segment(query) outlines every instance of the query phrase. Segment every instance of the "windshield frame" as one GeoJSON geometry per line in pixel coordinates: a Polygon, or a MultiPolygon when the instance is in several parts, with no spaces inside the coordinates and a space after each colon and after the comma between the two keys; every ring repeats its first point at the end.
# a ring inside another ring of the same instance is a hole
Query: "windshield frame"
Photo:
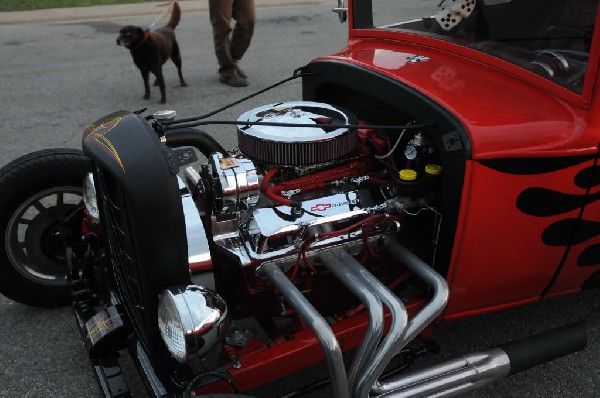
{"type": "MultiPolygon", "coordinates": [[[[493,55],[458,43],[411,31],[399,30],[387,30],[375,28],[373,24],[372,5],[373,0],[349,0],[348,8],[349,40],[369,38],[406,42],[438,49],[456,54],[490,66],[510,75],[518,78],[553,94],[568,102],[586,109],[590,108],[594,90],[597,81],[598,67],[600,60],[600,28],[594,29],[591,48],[583,86],[580,94],[532,71],[493,55]]],[[[600,20],[600,5],[595,16],[596,23],[600,20]]],[[[431,0],[436,6],[438,0],[431,0]]]]}

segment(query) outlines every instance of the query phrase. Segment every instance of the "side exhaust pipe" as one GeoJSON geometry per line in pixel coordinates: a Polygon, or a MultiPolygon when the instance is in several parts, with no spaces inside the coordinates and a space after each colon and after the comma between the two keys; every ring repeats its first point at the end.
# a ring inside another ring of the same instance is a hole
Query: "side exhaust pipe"
{"type": "Polygon", "coordinates": [[[504,344],[488,351],[466,355],[461,358],[452,360],[421,370],[404,374],[392,381],[393,390],[378,396],[378,398],[386,398],[453,397],[482,387],[502,377],[508,376],[584,349],[587,344],[587,329],[585,323],[582,321],[522,339],[504,344]]]}
{"type": "Polygon", "coordinates": [[[568,325],[519,340],[503,344],[498,347],[507,353],[511,363],[511,369],[509,375],[515,374],[552,360],[583,350],[587,345],[588,334],[585,320],[568,325]]]}

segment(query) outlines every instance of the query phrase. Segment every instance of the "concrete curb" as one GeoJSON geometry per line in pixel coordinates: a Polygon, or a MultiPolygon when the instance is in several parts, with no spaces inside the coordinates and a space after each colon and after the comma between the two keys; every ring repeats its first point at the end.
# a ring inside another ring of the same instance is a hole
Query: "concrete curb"
{"type": "MultiPolygon", "coordinates": [[[[67,23],[77,21],[109,20],[152,15],[159,16],[164,8],[154,8],[158,5],[162,4],[166,1],[143,3],[84,7],[62,8],[26,11],[0,12],[0,25],[51,23],[67,23]]],[[[334,6],[333,1],[319,0],[255,0],[256,8],[268,8],[316,5],[328,2],[334,6]]],[[[208,0],[184,0],[179,2],[183,13],[204,12],[208,11],[208,0]]]]}

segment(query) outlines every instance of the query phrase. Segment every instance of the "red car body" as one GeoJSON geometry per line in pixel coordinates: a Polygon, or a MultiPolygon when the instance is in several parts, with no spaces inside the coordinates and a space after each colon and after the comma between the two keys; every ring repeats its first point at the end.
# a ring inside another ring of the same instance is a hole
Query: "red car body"
{"type": "MultiPolygon", "coordinates": [[[[543,77],[488,54],[449,42],[408,33],[356,28],[352,25],[354,2],[349,2],[349,45],[338,53],[321,59],[352,63],[399,81],[433,99],[454,115],[467,131],[471,144],[471,159],[467,161],[457,232],[448,277],[451,294],[442,318],[451,319],[493,311],[536,301],[541,298],[576,292],[585,287],[596,286],[600,279],[599,213],[597,199],[597,158],[600,139],[600,105],[593,92],[597,81],[600,51],[592,45],[582,93],[578,94],[543,77]],[[410,63],[405,60],[417,56],[427,56],[427,62],[410,63]],[[538,209],[546,204],[547,210],[538,209]]],[[[600,42],[600,31],[594,30],[593,42],[600,42]]]]}

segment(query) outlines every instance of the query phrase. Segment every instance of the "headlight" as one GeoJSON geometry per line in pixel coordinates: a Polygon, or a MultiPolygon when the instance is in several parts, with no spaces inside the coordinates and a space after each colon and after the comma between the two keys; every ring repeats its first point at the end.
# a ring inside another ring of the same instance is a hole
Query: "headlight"
{"type": "Polygon", "coordinates": [[[84,182],[83,201],[86,208],[90,217],[92,217],[94,221],[99,222],[99,213],[96,192],[94,181],[92,173],[88,173],[85,178],[84,182]]]}
{"type": "Polygon", "coordinates": [[[200,357],[208,353],[223,337],[227,324],[227,309],[224,300],[214,292],[209,289],[199,286],[191,285],[184,288],[174,288],[163,291],[160,296],[158,310],[158,326],[163,340],[168,350],[175,359],[182,363],[193,357],[200,357]]]}

